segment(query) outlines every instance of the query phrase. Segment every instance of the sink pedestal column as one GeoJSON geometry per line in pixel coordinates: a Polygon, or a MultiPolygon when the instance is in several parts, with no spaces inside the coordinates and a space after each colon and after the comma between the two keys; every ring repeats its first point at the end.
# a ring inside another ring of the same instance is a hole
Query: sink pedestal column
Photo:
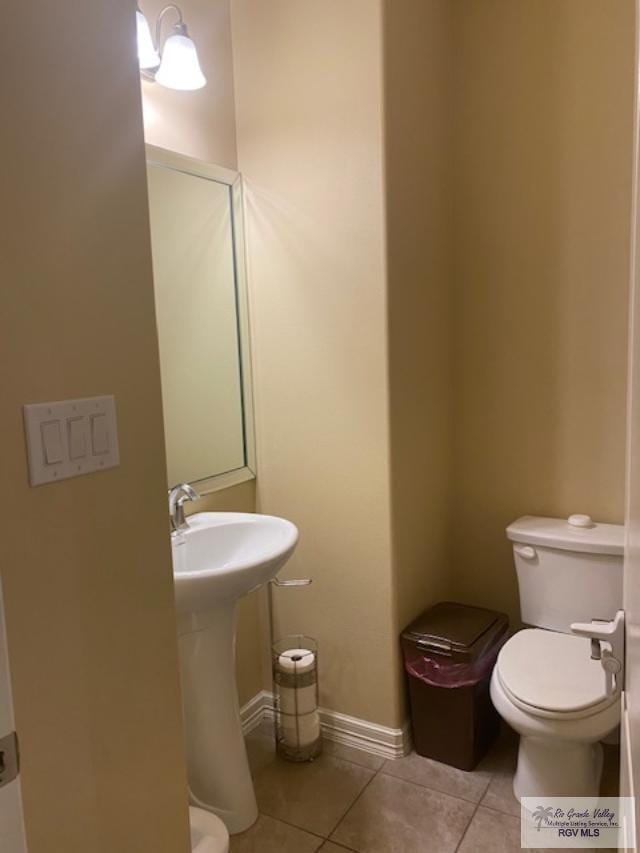
{"type": "Polygon", "coordinates": [[[194,617],[179,626],[180,665],[190,794],[193,804],[217,814],[225,823],[231,834],[247,830],[259,816],[241,725],[235,675],[235,601],[221,603],[214,611],[194,617]]]}

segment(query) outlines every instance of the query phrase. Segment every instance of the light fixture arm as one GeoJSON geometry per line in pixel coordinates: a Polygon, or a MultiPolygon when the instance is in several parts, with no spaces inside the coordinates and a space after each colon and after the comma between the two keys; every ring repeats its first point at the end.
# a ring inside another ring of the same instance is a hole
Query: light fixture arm
{"type": "Polygon", "coordinates": [[[179,18],[174,26],[181,34],[186,35],[187,31],[184,22],[182,11],[178,5],[174,4],[167,4],[160,12],[157,16],[155,34],[156,48],[159,52],[161,49],[161,37],[162,23],[167,14],[172,11],[176,13],[179,18]]]}

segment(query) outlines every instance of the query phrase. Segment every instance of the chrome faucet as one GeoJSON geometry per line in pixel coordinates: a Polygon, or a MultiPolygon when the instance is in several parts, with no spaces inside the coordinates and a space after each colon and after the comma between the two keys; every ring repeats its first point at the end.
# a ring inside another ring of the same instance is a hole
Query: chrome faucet
{"type": "Polygon", "coordinates": [[[184,504],[189,501],[197,500],[200,496],[189,484],[183,483],[172,487],[169,491],[169,511],[171,526],[171,534],[174,535],[183,530],[188,529],[188,524],[185,518],[184,509],[184,504]]]}

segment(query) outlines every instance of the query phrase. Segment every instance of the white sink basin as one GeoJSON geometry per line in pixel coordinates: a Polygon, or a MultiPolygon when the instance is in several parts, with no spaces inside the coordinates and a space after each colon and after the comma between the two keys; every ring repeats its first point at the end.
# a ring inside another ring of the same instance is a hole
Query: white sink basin
{"type": "Polygon", "coordinates": [[[277,517],[242,513],[199,513],[188,518],[189,530],[172,537],[172,544],[176,605],[180,616],[205,613],[224,601],[237,599],[274,577],[294,550],[298,537],[297,528],[291,522],[277,517]]]}
{"type": "MultiPolygon", "coordinates": [[[[172,537],[172,549],[179,638],[181,678],[191,804],[220,815],[231,834],[245,831],[257,818],[258,812],[243,737],[235,679],[235,612],[237,600],[274,577],[292,553],[297,543],[298,530],[291,522],[276,517],[241,513],[200,513],[188,517],[188,528],[172,537]]],[[[262,655],[261,649],[255,648],[256,657],[262,655]]]]}

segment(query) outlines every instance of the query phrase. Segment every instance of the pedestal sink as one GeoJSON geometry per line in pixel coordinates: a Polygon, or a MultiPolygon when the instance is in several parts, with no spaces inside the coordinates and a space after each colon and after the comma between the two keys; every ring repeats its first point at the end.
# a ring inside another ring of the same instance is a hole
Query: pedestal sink
{"type": "Polygon", "coordinates": [[[193,804],[220,815],[231,833],[242,832],[257,819],[257,807],[242,733],[235,679],[234,652],[236,603],[238,599],[274,577],[294,550],[298,536],[297,528],[289,521],[271,516],[235,513],[200,513],[188,517],[188,528],[171,537],[178,623],[181,675],[190,793],[193,804]]]}

